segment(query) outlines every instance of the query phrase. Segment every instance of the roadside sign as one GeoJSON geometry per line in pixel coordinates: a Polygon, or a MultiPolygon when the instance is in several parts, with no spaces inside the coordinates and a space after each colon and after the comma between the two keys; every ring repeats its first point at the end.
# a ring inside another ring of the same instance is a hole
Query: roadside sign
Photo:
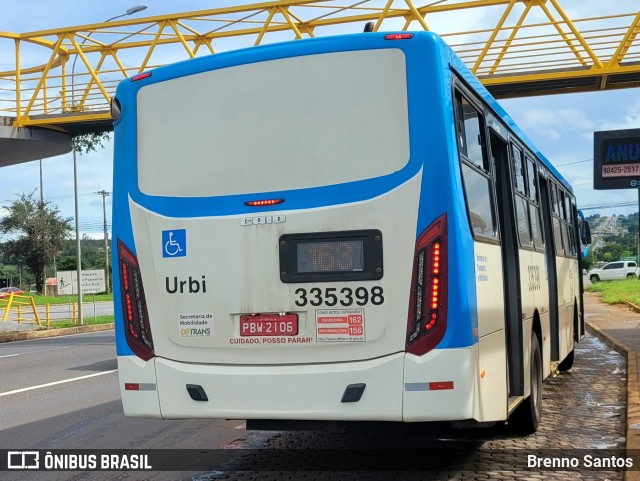
{"type": "MultiPolygon", "coordinates": [[[[101,293],[106,291],[105,273],[104,270],[83,270],[81,273],[81,284],[82,294],[90,294],[101,293]]],[[[58,295],[73,295],[77,294],[77,271],[58,271],[57,273],[58,295]]]]}
{"type": "Polygon", "coordinates": [[[626,129],[624,130],[594,132],[594,189],[604,190],[609,189],[640,189],[640,129],[626,129]]]}

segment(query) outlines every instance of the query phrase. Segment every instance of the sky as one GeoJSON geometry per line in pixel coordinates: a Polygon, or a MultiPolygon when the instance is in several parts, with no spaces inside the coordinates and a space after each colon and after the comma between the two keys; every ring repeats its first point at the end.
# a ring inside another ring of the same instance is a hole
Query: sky
{"type": "MultiPolygon", "coordinates": [[[[637,213],[638,192],[634,190],[593,191],[593,131],[640,128],[640,88],[621,90],[579,94],[569,94],[502,100],[501,103],[537,147],[573,186],[579,208],[624,203],[632,205],[586,210],[585,214],[599,213],[604,215],[637,213]]],[[[20,33],[52,28],[99,22],[120,14],[139,2],[149,7],[135,16],[140,17],[213,8],[223,5],[256,3],[238,0],[221,2],[200,0],[144,0],[140,2],[119,0],[93,0],[89,2],[78,0],[3,0],[3,11],[0,17],[0,31],[20,33]]],[[[108,141],[104,149],[79,157],[78,169],[79,215],[81,232],[95,238],[102,238],[103,220],[102,197],[96,193],[101,190],[112,191],[112,142],[108,141]]],[[[72,156],[68,155],[42,160],[44,199],[55,203],[64,217],[74,217],[72,156]]],[[[9,204],[18,194],[39,189],[39,162],[33,162],[0,168],[0,206],[9,204]]],[[[484,26],[493,13],[461,12],[452,21],[444,20],[433,29],[441,34],[451,29],[470,30],[484,26]]],[[[581,10],[576,16],[583,17],[607,13],[606,2],[588,0],[580,2],[581,10]]],[[[0,64],[4,64],[14,56],[12,42],[0,42],[0,64]]],[[[627,8],[619,11],[633,11],[634,0],[617,0],[619,4],[627,4],[627,8]]],[[[109,226],[111,217],[110,198],[107,198],[107,215],[109,226]]],[[[577,5],[563,0],[562,5],[577,5]]]]}

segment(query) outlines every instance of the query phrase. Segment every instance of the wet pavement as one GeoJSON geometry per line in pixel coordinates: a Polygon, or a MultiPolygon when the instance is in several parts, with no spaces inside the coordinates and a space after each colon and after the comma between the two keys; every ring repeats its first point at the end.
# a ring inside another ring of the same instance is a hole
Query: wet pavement
{"type": "Polygon", "coordinates": [[[537,433],[524,437],[512,432],[504,425],[479,429],[453,429],[447,425],[433,424],[386,426],[377,430],[350,432],[243,432],[228,448],[236,450],[237,456],[221,470],[194,478],[199,481],[212,480],[437,480],[559,480],[566,479],[623,480],[623,470],[600,471],[586,465],[585,456],[601,457],[624,456],[626,420],[626,383],[625,358],[594,336],[587,335],[577,348],[574,369],[546,380],[543,390],[543,417],[537,433]],[[527,468],[528,455],[544,458],[575,458],[580,466],[557,469],[527,468]]]}
{"type": "MultiPolygon", "coordinates": [[[[629,304],[608,305],[601,302],[598,295],[594,293],[585,293],[585,318],[588,328],[626,357],[628,376],[626,389],[627,393],[626,415],[627,419],[626,442],[627,451],[632,454],[640,454],[640,380],[638,366],[640,362],[638,355],[640,351],[640,308],[629,304]]],[[[626,471],[625,481],[640,481],[640,461],[633,470],[626,471]]]]}

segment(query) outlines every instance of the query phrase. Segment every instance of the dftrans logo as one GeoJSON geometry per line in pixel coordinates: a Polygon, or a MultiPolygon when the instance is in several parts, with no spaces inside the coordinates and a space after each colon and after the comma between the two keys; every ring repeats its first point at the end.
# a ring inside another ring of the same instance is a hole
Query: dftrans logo
{"type": "Polygon", "coordinates": [[[39,451],[8,451],[7,456],[7,468],[13,470],[35,469],[39,469],[39,451]]]}
{"type": "Polygon", "coordinates": [[[186,257],[186,229],[176,229],[174,230],[170,230],[162,231],[163,258],[178,257],[186,257]]]}

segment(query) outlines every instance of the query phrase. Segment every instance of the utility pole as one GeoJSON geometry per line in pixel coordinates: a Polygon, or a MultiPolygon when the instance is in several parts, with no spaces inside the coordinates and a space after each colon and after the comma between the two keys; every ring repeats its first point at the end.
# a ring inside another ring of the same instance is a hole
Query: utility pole
{"type": "Polygon", "coordinates": [[[39,177],[40,183],[40,202],[43,203],[44,203],[43,187],[43,178],[42,163],[42,159],[40,159],[39,162],[39,167],[40,179],[39,177]]]}
{"type": "Polygon", "coordinates": [[[109,262],[108,239],[108,233],[106,211],[106,197],[112,194],[103,190],[96,193],[102,196],[103,207],[104,227],[104,241],[105,263],[105,284],[106,292],[109,293],[109,262]]]}
{"type": "MultiPolygon", "coordinates": [[[[40,207],[41,209],[44,205],[43,182],[42,159],[39,159],[39,170],[40,192],[40,207]]],[[[43,292],[41,292],[42,295],[46,295],[47,286],[46,279],[47,279],[46,272],[46,264],[45,266],[43,276],[43,292]]]]}

